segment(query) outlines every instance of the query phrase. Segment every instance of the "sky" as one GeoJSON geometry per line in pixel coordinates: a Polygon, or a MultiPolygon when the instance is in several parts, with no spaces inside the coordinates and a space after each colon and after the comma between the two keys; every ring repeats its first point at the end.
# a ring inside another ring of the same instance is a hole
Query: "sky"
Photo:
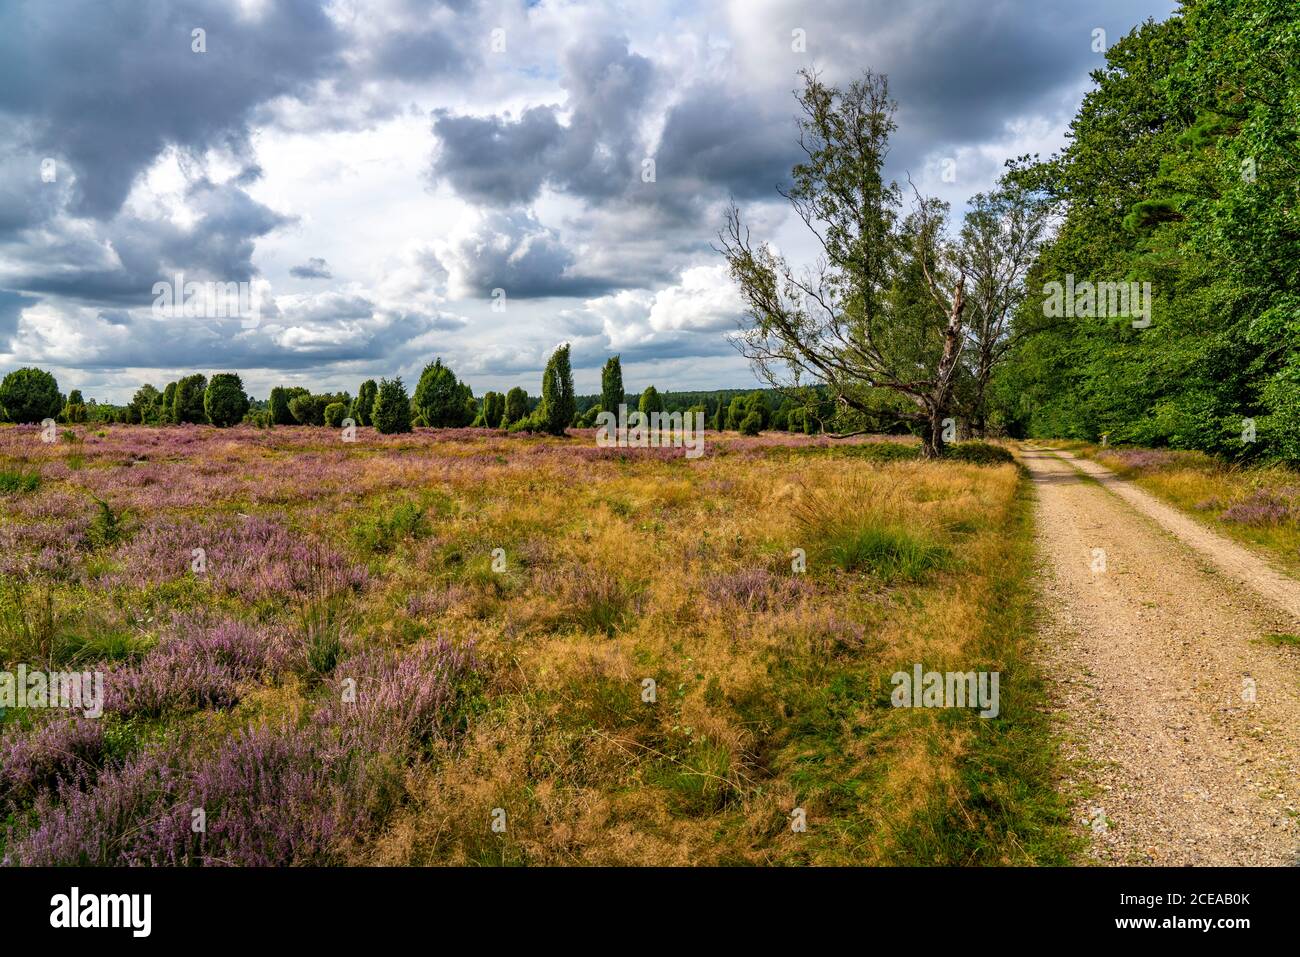
{"type": "Polygon", "coordinates": [[[899,113],[885,174],[950,202],[957,216],[970,196],[992,187],[1008,158],[1059,151],[1101,53],[1143,19],[1168,17],[1176,0],[701,0],[697,2],[507,2],[503,0],[0,0],[0,372],[35,364],[99,401],[126,402],[145,381],[160,387],[186,373],[238,371],[251,395],[264,398],[277,383],[353,393],[363,379],[399,375],[412,387],[422,367],[439,355],[479,394],[520,385],[536,395],[548,354],[568,341],[578,393],[598,393],[600,365],[618,352],[628,391],[752,387],[757,380],[727,338],[745,316],[714,244],[729,201],[738,203],[756,238],[768,239],[795,263],[815,255],[806,231],[777,192],[798,157],[794,95],[800,69],[815,68],[829,84],[846,84],[867,69],[887,74],[899,113]],[[158,314],[155,285],[180,274],[186,282],[245,283],[255,315],[158,314]]]}

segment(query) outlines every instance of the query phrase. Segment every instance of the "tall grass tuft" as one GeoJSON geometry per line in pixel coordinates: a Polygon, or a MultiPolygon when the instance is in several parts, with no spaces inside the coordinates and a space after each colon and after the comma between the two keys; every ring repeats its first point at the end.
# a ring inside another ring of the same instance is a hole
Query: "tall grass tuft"
{"type": "Polygon", "coordinates": [[[928,572],[941,566],[948,555],[948,549],[932,541],[924,534],[897,525],[868,523],[849,527],[825,542],[826,553],[837,566],[847,572],[869,572],[887,581],[915,582],[923,579],[928,572]]]}
{"type": "Polygon", "coordinates": [[[887,581],[916,582],[943,565],[950,552],[939,540],[939,532],[921,515],[905,493],[905,475],[873,473],[845,478],[813,488],[805,488],[791,508],[799,534],[799,544],[820,562],[832,564],[847,572],[866,572],[887,581]]]}
{"type": "Polygon", "coordinates": [[[0,471],[0,494],[17,494],[33,492],[39,488],[41,481],[39,473],[20,470],[6,470],[0,471]]]}

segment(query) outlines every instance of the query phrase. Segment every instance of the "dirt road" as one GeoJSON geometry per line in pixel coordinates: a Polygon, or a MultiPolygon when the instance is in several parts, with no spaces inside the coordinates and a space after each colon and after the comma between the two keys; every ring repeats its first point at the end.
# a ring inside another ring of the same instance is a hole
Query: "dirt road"
{"type": "Polygon", "coordinates": [[[1295,865],[1300,857],[1300,650],[1268,641],[1268,634],[1300,634],[1300,583],[1276,572],[1255,554],[1205,528],[1094,463],[1069,458],[1097,480],[1085,477],[1061,455],[1027,445],[1021,452],[1037,491],[1037,528],[1045,614],[1043,652],[1072,769],[1065,786],[1096,861],[1114,864],[1295,865]]]}

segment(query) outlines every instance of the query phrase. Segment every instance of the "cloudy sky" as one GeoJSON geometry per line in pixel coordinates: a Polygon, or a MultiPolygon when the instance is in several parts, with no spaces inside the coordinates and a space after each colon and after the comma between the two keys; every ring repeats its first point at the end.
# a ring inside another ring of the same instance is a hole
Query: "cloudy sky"
{"type": "Polygon", "coordinates": [[[4,0],[0,5],[0,371],[32,363],[55,371],[62,389],[122,403],[146,380],[160,387],[181,373],[236,370],[259,398],[280,382],[354,391],[363,378],[402,373],[410,382],[424,363],[441,354],[479,393],[519,384],[536,394],[545,357],[559,342],[572,342],[578,391],[598,392],[599,367],[609,353],[621,352],[628,389],[749,387],[755,379],[725,338],[738,318],[737,301],[711,243],[733,196],[757,231],[796,259],[812,252],[775,191],[795,159],[793,95],[799,68],[816,67],[831,82],[847,81],[867,67],[887,73],[900,108],[888,172],[954,204],[991,185],[1007,157],[1055,151],[1101,57],[1093,48],[1096,28],[1112,43],[1143,18],[1168,16],[1175,0],[726,0],[606,2],[446,0],[4,0]],[[180,272],[189,280],[251,283],[259,321],[154,316],[154,284],[180,272]]]}

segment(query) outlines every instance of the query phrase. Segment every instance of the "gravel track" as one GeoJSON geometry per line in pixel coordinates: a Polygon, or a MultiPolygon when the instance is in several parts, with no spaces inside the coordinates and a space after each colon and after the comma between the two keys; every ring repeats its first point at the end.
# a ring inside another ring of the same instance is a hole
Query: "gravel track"
{"type": "Polygon", "coordinates": [[[1042,650],[1070,769],[1063,785],[1074,803],[1078,825],[1089,838],[1090,858],[1104,864],[1203,865],[1295,865],[1300,853],[1300,649],[1268,642],[1266,634],[1300,634],[1300,583],[1271,568],[1261,557],[1197,523],[1095,463],[1025,444],[1020,453],[1037,491],[1037,537],[1044,616],[1042,650]]]}

